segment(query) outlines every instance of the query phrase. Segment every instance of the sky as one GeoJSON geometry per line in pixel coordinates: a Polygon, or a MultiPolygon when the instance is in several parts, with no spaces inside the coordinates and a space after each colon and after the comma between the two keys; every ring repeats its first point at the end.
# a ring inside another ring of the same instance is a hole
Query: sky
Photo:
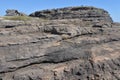
{"type": "Polygon", "coordinates": [[[1,0],[0,5],[0,14],[1,16],[5,15],[5,11],[8,9],[15,9],[21,12],[23,12],[27,14],[33,13],[33,12],[46,9],[60,8],[74,6],[93,6],[99,8],[101,8],[107,10],[112,18],[115,22],[120,22],[120,0],[1,0]]]}

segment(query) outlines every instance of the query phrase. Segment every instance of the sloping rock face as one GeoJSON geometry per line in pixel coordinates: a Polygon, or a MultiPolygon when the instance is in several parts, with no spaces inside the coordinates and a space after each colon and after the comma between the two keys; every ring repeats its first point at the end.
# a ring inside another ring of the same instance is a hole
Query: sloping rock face
{"type": "Polygon", "coordinates": [[[12,9],[8,9],[7,11],[6,9],[6,16],[26,16],[26,14],[22,13],[17,10],[12,9]]]}
{"type": "MultiPolygon", "coordinates": [[[[99,22],[84,21],[78,18],[70,19],[44,20],[35,18],[35,20],[33,17],[33,20],[24,22],[25,21],[21,21],[21,25],[16,25],[13,27],[0,27],[0,80],[120,80],[120,28],[120,24],[116,23],[113,23],[110,21],[106,23],[101,21],[99,22]]],[[[10,24],[10,21],[4,21],[4,19],[1,23],[9,22],[10,24]]],[[[12,21],[11,24],[13,24],[14,25],[12,21]]],[[[17,24],[17,20],[16,23],[14,24],[17,24]]]]}
{"type": "Polygon", "coordinates": [[[80,19],[84,21],[93,21],[91,22],[96,21],[94,22],[101,21],[112,22],[112,20],[107,11],[105,11],[105,10],[93,7],[65,7],[67,8],[63,8],[50,10],[37,11],[31,14],[30,15],[30,16],[35,17],[37,17],[49,19],[75,19],[73,18],[77,19],[76,18],[80,19]]]}

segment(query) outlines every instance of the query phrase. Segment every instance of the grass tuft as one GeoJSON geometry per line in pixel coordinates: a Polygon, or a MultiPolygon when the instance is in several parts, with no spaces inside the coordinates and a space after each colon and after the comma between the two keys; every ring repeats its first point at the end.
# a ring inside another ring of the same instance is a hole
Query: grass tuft
{"type": "Polygon", "coordinates": [[[32,18],[28,16],[4,16],[3,18],[6,20],[16,20],[25,21],[33,19],[32,18]]]}

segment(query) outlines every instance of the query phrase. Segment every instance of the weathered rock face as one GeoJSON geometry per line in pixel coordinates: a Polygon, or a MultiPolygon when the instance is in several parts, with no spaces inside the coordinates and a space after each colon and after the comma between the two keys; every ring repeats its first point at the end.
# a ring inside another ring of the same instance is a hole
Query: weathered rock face
{"type": "MultiPolygon", "coordinates": [[[[0,27],[0,80],[120,80],[120,28],[120,24],[116,23],[111,23],[111,21],[107,22],[98,22],[84,21],[80,19],[76,18],[77,19],[66,19],[48,20],[34,19],[34,17],[32,21],[26,21],[25,24],[21,22],[22,25],[16,25],[13,27],[5,28],[7,27],[0,27]]],[[[6,21],[2,21],[3,24],[6,21]]],[[[17,24],[17,20],[16,23],[14,24],[17,24]]],[[[10,23],[13,24],[13,22],[10,23]]]]}
{"type": "Polygon", "coordinates": [[[105,10],[93,7],[66,7],[68,8],[64,8],[49,10],[37,11],[31,14],[30,15],[30,16],[35,17],[45,18],[50,19],[75,19],[73,18],[77,19],[76,18],[80,19],[84,21],[96,21],[94,22],[101,21],[112,22],[112,20],[107,11],[105,11],[105,10]]]}
{"type": "Polygon", "coordinates": [[[26,14],[20,12],[17,10],[9,9],[7,10],[6,11],[6,16],[25,16],[26,14]]]}

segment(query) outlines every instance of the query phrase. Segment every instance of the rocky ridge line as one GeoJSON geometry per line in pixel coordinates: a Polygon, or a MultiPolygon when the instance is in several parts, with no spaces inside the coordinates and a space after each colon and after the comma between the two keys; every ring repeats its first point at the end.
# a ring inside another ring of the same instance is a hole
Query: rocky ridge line
{"type": "MultiPolygon", "coordinates": [[[[38,19],[44,17],[37,16],[40,18],[33,18],[33,20],[27,21],[13,21],[5,20],[1,19],[0,24],[0,79],[3,80],[119,80],[120,78],[120,43],[120,24],[118,23],[114,23],[111,18],[107,12],[107,11],[101,9],[90,7],[70,7],[68,8],[57,9],[51,10],[45,10],[45,11],[49,11],[51,12],[47,15],[51,15],[52,10],[53,11],[62,11],[72,13],[81,12],[76,15],[76,16],[80,15],[85,12],[86,14],[90,12],[98,11],[99,10],[103,12],[99,14],[95,12],[95,16],[97,16],[105,14],[102,20],[100,17],[98,21],[95,20],[99,18],[93,16],[90,18],[84,14],[84,18],[88,20],[83,20],[83,18],[77,17],[76,19],[75,15],[71,14],[70,18],[65,17],[67,15],[60,16],[61,17],[60,19],[53,16],[52,20],[51,17],[47,17],[50,19],[38,19]],[[8,26],[12,26],[13,27],[8,27],[8,26]],[[64,16],[65,19],[63,19],[64,16]]],[[[46,15],[46,14],[43,10],[38,13],[41,14],[46,15]]]]}
{"type": "Polygon", "coordinates": [[[104,10],[99,8],[92,7],[88,7],[84,6],[86,7],[71,7],[61,8],[49,10],[37,11],[29,15],[29,16],[42,18],[49,19],[77,19],[75,18],[80,19],[83,21],[88,21],[95,22],[93,21],[98,22],[102,21],[109,22],[113,22],[107,11],[104,10]]]}

